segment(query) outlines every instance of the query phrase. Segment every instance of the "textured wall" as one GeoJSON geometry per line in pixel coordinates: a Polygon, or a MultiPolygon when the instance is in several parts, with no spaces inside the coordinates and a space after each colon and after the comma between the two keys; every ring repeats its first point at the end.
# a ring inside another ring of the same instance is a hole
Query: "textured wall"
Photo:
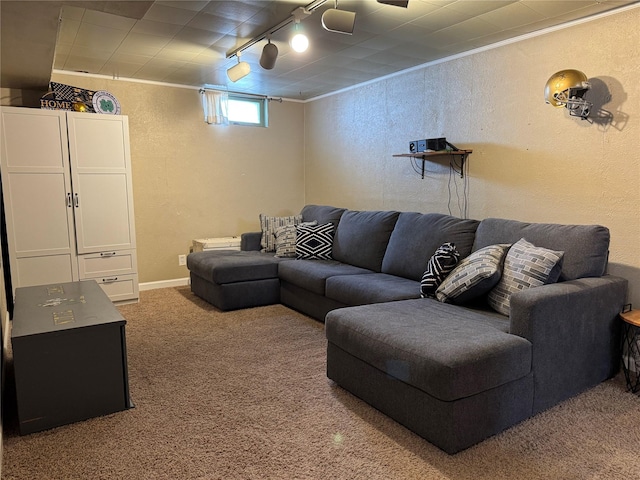
{"type": "Polygon", "coordinates": [[[129,119],[138,260],[141,283],[188,277],[187,267],[178,266],[177,255],[187,253],[193,238],[238,235],[243,232],[259,230],[258,213],[290,214],[299,212],[304,203],[303,160],[303,104],[290,102],[269,102],[269,127],[215,126],[204,123],[198,90],[71,75],[53,74],[53,81],[95,90],[105,89],[115,95],[129,119]]]}
{"type": "Polygon", "coordinates": [[[640,33],[640,7],[554,32],[402,74],[305,104],[305,147],[306,202],[332,204],[358,209],[392,209],[464,214],[465,187],[468,200],[468,217],[480,219],[492,216],[539,222],[603,224],[611,229],[610,271],[631,280],[631,301],[640,306],[640,33]],[[593,85],[588,97],[594,102],[594,114],[601,118],[592,123],[568,115],[567,109],[556,109],[544,103],[543,92],[546,81],[556,71],[572,67],[586,73],[593,85]],[[458,147],[472,149],[466,182],[452,175],[447,160],[428,162],[424,181],[414,170],[410,159],[391,156],[408,151],[409,140],[444,136],[458,147]]]}

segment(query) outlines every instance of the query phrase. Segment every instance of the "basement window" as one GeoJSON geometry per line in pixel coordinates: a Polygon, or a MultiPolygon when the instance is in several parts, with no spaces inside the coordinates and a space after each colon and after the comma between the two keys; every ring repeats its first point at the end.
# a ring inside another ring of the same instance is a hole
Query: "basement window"
{"type": "Polygon", "coordinates": [[[248,96],[237,94],[229,94],[228,101],[228,113],[229,123],[235,125],[257,126],[268,127],[267,103],[267,99],[258,97],[248,96]]]}

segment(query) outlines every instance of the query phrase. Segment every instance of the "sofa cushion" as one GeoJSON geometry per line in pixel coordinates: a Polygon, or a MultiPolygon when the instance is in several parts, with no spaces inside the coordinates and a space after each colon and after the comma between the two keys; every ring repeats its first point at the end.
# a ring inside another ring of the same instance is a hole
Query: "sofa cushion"
{"type": "Polygon", "coordinates": [[[281,260],[270,253],[264,253],[257,251],[243,251],[222,250],[218,251],[207,251],[191,253],[187,257],[187,268],[193,273],[206,280],[219,284],[274,278],[278,278],[278,265],[281,260]]]}
{"type": "Polygon", "coordinates": [[[428,261],[427,267],[422,277],[420,284],[420,288],[421,296],[434,298],[437,288],[455,267],[458,262],[460,255],[454,244],[447,242],[439,247],[428,261]]]}
{"type": "Polygon", "coordinates": [[[325,295],[325,284],[327,279],[333,276],[340,275],[353,275],[373,273],[372,271],[332,260],[290,260],[281,262],[280,266],[285,267],[278,270],[278,276],[282,280],[312,292],[319,295],[325,295]]]}
{"type": "Polygon", "coordinates": [[[560,252],[535,246],[523,238],[510,247],[505,258],[503,270],[501,278],[497,285],[490,291],[488,297],[489,305],[497,311],[508,316],[510,312],[510,298],[513,293],[530,288],[556,282],[560,274],[560,268],[564,252],[560,252]]]}
{"type": "Polygon", "coordinates": [[[296,226],[296,231],[295,254],[297,259],[311,259],[330,260],[332,251],[334,227],[332,223],[327,223],[320,225],[312,225],[307,223],[296,226]]]}
{"type": "Polygon", "coordinates": [[[340,208],[329,206],[311,204],[306,206],[300,211],[304,222],[310,222],[315,221],[319,224],[332,223],[336,229],[342,215],[347,210],[344,208],[340,208]]]}
{"type": "Polygon", "coordinates": [[[259,216],[262,234],[261,239],[262,252],[275,252],[275,232],[277,228],[288,225],[295,225],[302,222],[302,215],[278,217],[268,216],[264,214],[260,214],[259,216]]]}
{"type": "Polygon", "coordinates": [[[528,223],[511,220],[491,218],[481,221],[477,231],[474,246],[474,250],[493,244],[504,243],[515,243],[521,238],[525,238],[534,245],[554,250],[564,251],[563,264],[559,280],[570,280],[585,277],[595,277],[602,276],[606,270],[610,237],[609,230],[605,227],[597,225],[568,225],[533,223],[528,223]]]}
{"type": "Polygon", "coordinates": [[[327,313],[325,325],[326,336],[329,342],[381,371],[415,387],[440,400],[452,401],[480,393],[526,376],[530,373],[532,345],[529,341],[519,336],[506,333],[495,326],[496,318],[490,312],[480,311],[438,302],[432,299],[420,299],[344,308],[327,313]]]}
{"type": "Polygon", "coordinates": [[[436,292],[436,298],[440,301],[459,305],[486,294],[498,283],[501,278],[504,258],[510,244],[499,244],[485,247],[464,258],[445,279],[438,288],[436,292]]]}
{"type": "Polygon", "coordinates": [[[390,237],[399,214],[398,212],[388,211],[345,211],[341,217],[335,235],[332,255],[335,260],[377,272],[380,272],[383,259],[387,246],[390,237]]]}
{"type": "Polygon", "coordinates": [[[475,232],[479,222],[475,220],[461,219],[447,215],[434,213],[424,214],[412,212],[401,212],[389,241],[382,265],[382,272],[419,281],[426,269],[428,260],[439,246],[447,242],[455,243],[462,259],[471,253],[475,232]]]}
{"type": "Polygon", "coordinates": [[[347,305],[360,305],[393,301],[399,300],[419,298],[419,282],[399,277],[381,273],[372,273],[364,275],[356,275],[334,276],[326,279],[325,296],[347,305]]]}

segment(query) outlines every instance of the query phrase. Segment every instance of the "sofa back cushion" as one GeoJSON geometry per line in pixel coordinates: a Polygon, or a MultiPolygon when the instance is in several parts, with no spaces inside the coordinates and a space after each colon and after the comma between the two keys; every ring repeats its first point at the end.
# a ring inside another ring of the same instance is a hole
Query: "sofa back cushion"
{"type": "Polygon", "coordinates": [[[341,217],[334,238],[332,255],[335,260],[377,272],[380,272],[388,242],[397,220],[399,212],[391,211],[354,211],[346,210],[341,217]]]}
{"type": "Polygon", "coordinates": [[[415,280],[420,280],[427,266],[429,260],[438,248],[445,243],[454,243],[462,259],[470,254],[473,245],[475,233],[479,223],[477,220],[461,219],[449,215],[434,213],[423,214],[412,212],[402,212],[399,216],[389,241],[382,265],[382,272],[415,280]]]}
{"type": "Polygon", "coordinates": [[[334,226],[334,231],[337,226],[342,215],[347,209],[321,205],[311,205],[313,204],[304,206],[301,212],[303,222],[311,222],[316,221],[319,226],[328,223],[332,223],[334,226]]]}
{"type": "Polygon", "coordinates": [[[564,251],[563,262],[559,280],[571,280],[584,277],[598,277],[604,275],[607,264],[610,235],[609,230],[605,227],[597,225],[570,225],[535,223],[529,223],[505,219],[489,218],[480,222],[476,234],[474,245],[474,251],[492,244],[505,243],[515,243],[522,238],[539,247],[560,251],[564,251]]]}

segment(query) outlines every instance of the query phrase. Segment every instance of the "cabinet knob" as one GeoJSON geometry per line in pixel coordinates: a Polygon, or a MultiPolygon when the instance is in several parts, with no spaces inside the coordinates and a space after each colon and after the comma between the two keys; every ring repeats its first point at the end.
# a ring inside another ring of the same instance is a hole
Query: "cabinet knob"
{"type": "Polygon", "coordinates": [[[67,207],[72,207],[72,198],[71,193],[67,193],[67,207]]]}
{"type": "Polygon", "coordinates": [[[75,193],[74,196],[74,201],[76,209],[78,206],[79,208],[79,198],[77,193],[75,193]]]}
{"type": "Polygon", "coordinates": [[[100,255],[102,257],[111,257],[116,255],[116,252],[101,252],[100,255]]]}
{"type": "Polygon", "coordinates": [[[104,278],[102,279],[103,283],[111,283],[116,281],[119,279],[116,277],[113,277],[109,278],[104,278]]]}

